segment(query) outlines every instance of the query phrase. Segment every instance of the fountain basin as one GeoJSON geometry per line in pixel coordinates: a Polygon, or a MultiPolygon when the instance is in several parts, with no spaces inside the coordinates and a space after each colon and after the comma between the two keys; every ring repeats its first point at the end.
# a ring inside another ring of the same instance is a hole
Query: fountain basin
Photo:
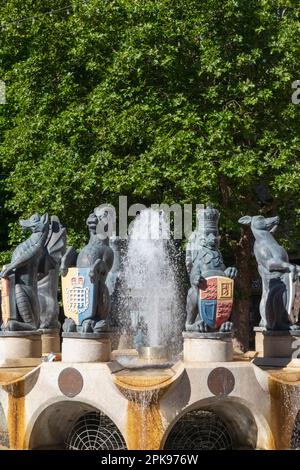
{"type": "MultiPolygon", "coordinates": [[[[128,393],[128,391],[132,392],[149,391],[156,391],[164,388],[170,384],[174,375],[174,371],[170,369],[165,369],[161,370],[144,368],[142,369],[137,369],[134,368],[130,369],[126,369],[116,373],[115,376],[115,382],[121,392],[128,398],[128,393]]],[[[129,394],[131,397],[131,392],[129,394]]]]}
{"type": "Polygon", "coordinates": [[[130,400],[133,396],[136,401],[140,392],[159,392],[157,398],[163,394],[169,387],[172,384],[180,377],[184,370],[183,366],[181,362],[174,364],[164,362],[163,364],[148,364],[126,367],[122,367],[119,363],[117,368],[112,373],[114,379],[114,383],[125,397],[130,400]]]}
{"type": "Polygon", "coordinates": [[[159,401],[162,396],[176,380],[180,377],[184,370],[182,363],[178,363],[171,366],[164,367],[164,365],[158,364],[155,365],[151,364],[140,366],[121,369],[117,368],[114,374],[114,382],[119,390],[128,401],[127,410],[127,441],[129,449],[149,450],[158,449],[160,446],[164,432],[159,401]]]}

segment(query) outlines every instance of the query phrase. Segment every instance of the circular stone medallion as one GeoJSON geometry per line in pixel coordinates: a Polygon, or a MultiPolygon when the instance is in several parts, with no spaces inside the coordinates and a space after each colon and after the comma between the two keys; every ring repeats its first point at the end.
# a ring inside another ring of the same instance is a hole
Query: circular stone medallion
{"type": "Polygon", "coordinates": [[[74,397],[80,393],[83,387],[83,377],[77,369],[69,367],[62,370],[58,378],[58,385],[61,392],[66,396],[70,398],[74,397]]]}
{"type": "Polygon", "coordinates": [[[233,375],[231,371],[224,367],[218,367],[211,371],[208,377],[207,382],[208,387],[212,394],[218,396],[225,395],[229,395],[233,391],[235,384],[235,380],[233,375]]]}

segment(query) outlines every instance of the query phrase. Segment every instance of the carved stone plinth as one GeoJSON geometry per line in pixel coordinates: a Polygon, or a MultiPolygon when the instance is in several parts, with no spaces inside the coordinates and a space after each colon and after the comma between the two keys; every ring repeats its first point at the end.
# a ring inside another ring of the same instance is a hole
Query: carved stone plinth
{"type": "Polygon", "coordinates": [[[17,366],[21,367],[24,366],[38,365],[41,361],[42,351],[41,332],[37,331],[24,332],[25,331],[4,331],[0,333],[0,367],[11,366],[9,367],[17,366]]]}
{"type": "Polygon", "coordinates": [[[300,358],[300,330],[276,331],[265,331],[259,327],[254,327],[255,335],[255,347],[259,357],[278,358],[293,358],[295,359],[300,358]]]}
{"type": "Polygon", "coordinates": [[[41,329],[39,330],[42,334],[41,338],[42,342],[42,353],[43,355],[47,355],[51,353],[60,353],[61,349],[60,333],[59,330],[55,329],[41,329]]]}
{"type": "Polygon", "coordinates": [[[227,362],[232,360],[233,356],[232,333],[225,333],[217,332],[207,333],[187,332],[183,332],[184,343],[183,352],[183,357],[185,362],[227,362]]]}
{"type": "Polygon", "coordinates": [[[82,363],[99,362],[106,362],[110,361],[111,349],[111,343],[109,333],[62,333],[63,340],[62,345],[62,362],[78,362],[82,363]]]}

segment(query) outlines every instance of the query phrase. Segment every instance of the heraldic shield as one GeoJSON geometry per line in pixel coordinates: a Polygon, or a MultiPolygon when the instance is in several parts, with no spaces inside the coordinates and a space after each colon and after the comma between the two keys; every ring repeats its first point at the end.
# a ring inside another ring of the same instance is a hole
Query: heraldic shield
{"type": "Polygon", "coordinates": [[[198,305],[200,317],[206,324],[212,328],[219,328],[222,324],[228,320],[231,314],[233,302],[233,293],[234,281],[228,277],[216,276],[212,276],[207,278],[200,284],[198,305]]]}
{"type": "Polygon", "coordinates": [[[15,275],[13,274],[6,278],[1,278],[1,309],[3,326],[5,327],[9,320],[17,320],[17,313],[15,297],[15,275]]]}
{"type": "Polygon", "coordinates": [[[72,318],[77,325],[81,325],[83,321],[94,316],[95,306],[95,293],[96,285],[92,283],[89,276],[90,268],[77,268],[73,267],[68,269],[68,274],[62,278],[62,294],[65,317],[72,318]]]}

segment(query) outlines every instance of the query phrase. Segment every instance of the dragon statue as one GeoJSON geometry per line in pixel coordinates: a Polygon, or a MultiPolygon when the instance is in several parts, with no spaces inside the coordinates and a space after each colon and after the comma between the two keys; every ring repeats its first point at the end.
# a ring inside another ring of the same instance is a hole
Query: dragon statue
{"type": "Polygon", "coordinates": [[[7,321],[3,322],[2,329],[9,331],[30,331],[37,330],[40,325],[40,306],[38,292],[38,267],[43,254],[44,247],[49,234],[49,223],[48,214],[41,215],[35,214],[26,220],[20,220],[20,224],[23,229],[31,232],[30,237],[16,247],[13,253],[11,263],[5,266],[0,274],[1,281],[11,279],[14,292],[12,299],[14,303],[14,307],[7,315],[7,321]]]}

